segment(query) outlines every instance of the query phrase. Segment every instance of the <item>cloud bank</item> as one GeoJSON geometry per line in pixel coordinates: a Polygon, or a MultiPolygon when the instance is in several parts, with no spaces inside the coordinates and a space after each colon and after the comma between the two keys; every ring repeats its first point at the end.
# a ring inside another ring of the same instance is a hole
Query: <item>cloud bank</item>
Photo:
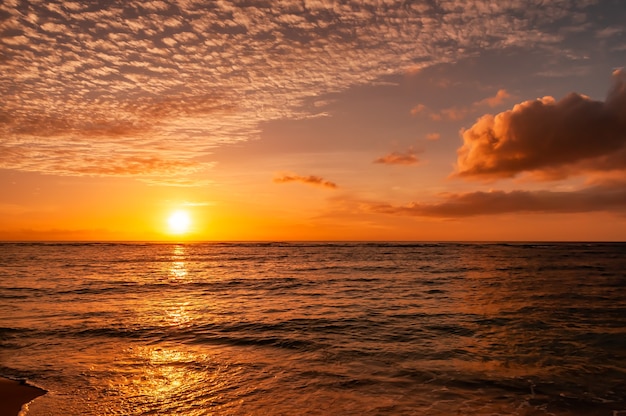
{"type": "Polygon", "coordinates": [[[458,150],[458,155],[456,175],[468,179],[496,179],[513,177],[524,172],[530,172],[545,178],[563,178],[586,171],[596,172],[626,169],[626,74],[620,70],[614,72],[614,84],[605,101],[596,101],[577,93],[572,93],[558,101],[549,96],[515,105],[512,109],[495,115],[485,114],[470,128],[461,132],[464,144],[458,150]]]}
{"type": "Polygon", "coordinates": [[[570,192],[561,192],[544,190],[538,191],[527,191],[519,190],[507,192],[503,191],[481,192],[475,192],[445,195],[440,202],[430,204],[422,203],[413,203],[403,206],[395,206],[387,204],[367,204],[367,210],[375,213],[423,217],[454,218],[514,213],[561,213],[615,212],[626,213],[626,182],[610,186],[596,186],[570,192]]]}

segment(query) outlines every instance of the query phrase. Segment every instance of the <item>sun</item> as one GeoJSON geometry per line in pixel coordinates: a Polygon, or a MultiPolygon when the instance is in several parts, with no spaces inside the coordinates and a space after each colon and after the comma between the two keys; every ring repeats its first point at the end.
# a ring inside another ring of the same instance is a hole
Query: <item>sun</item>
{"type": "Polygon", "coordinates": [[[191,224],[191,218],[188,212],[183,210],[177,210],[170,215],[167,220],[170,232],[174,234],[183,234],[188,232],[190,228],[191,224]]]}

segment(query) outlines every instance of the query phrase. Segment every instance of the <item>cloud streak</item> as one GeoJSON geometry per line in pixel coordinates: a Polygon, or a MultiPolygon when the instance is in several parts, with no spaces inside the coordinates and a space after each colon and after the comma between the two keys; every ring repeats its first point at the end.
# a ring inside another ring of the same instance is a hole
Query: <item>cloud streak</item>
{"type": "Polygon", "coordinates": [[[440,202],[432,203],[413,203],[403,206],[395,206],[388,204],[377,204],[371,203],[366,206],[366,211],[384,214],[442,218],[460,218],[489,215],[520,213],[562,214],[571,213],[608,212],[626,213],[626,184],[622,183],[617,186],[599,186],[586,188],[578,191],[562,192],[545,190],[537,191],[528,191],[518,190],[507,192],[503,191],[475,192],[445,195],[440,202]]]}
{"type": "Polygon", "coordinates": [[[405,152],[393,152],[386,155],[378,158],[374,160],[374,163],[394,165],[416,165],[419,161],[413,149],[410,149],[405,152]]]}
{"type": "Polygon", "coordinates": [[[431,110],[423,104],[418,104],[410,110],[411,115],[415,116],[421,114],[426,114],[432,121],[458,121],[463,119],[473,112],[474,112],[483,107],[489,107],[493,108],[501,105],[512,96],[504,89],[500,89],[494,96],[485,98],[476,102],[469,106],[456,106],[442,109],[438,111],[431,110]]]}
{"type": "Polygon", "coordinates": [[[605,102],[595,101],[581,94],[572,93],[558,101],[549,96],[515,105],[512,109],[495,115],[485,114],[470,128],[462,132],[463,146],[458,149],[457,169],[455,175],[466,179],[489,179],[510,178],[524,172],[530,172],[545,178],[562,178],[585,171],[626,170],[626,75],[621,71],[615,71],[614,84],[605,102]]]}
{"type": "Polygon", "coordinates": [[[278,176],[273,179],[273,182],[281,184],[284,183],[294,182],[298,182],[306,184],[325,188],[334,189],[339,187],[333,182],[323,179],[322,177],[310,175],[311,176],[304,176],[293,174],[286,174],[284,175],[278,176]]]}

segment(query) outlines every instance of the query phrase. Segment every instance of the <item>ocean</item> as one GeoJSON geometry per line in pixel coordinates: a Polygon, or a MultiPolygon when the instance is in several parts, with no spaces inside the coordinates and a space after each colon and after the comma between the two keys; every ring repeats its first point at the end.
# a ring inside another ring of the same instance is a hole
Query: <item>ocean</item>
{"type": "Polygon", "coordinates": [[[0,243],[0,376],[23,379],[49,391],[30,405],[28,415],[531,415],[626,415],[626,243],[316,243],[0,243]]]}

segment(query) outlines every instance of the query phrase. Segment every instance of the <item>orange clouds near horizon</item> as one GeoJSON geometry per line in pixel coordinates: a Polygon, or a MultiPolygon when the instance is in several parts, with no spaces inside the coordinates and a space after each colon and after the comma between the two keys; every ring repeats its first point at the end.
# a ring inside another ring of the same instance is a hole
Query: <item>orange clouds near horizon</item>
{"type": "Polygon", "coordinates": [[[414,216],[419,217],[458,218],[513,213],[545,213],[560,214],[602,212],[626,213],[626,181],[603,186],[588,187],[575,191],[551,191],[547,190],[531,191],[522,190],[508,191],[473,192],[443,195],[437,203],[413,203],[403,206],[394,206],[387,204],[369,204],[366,209],[379,213],[414,216]]]}

